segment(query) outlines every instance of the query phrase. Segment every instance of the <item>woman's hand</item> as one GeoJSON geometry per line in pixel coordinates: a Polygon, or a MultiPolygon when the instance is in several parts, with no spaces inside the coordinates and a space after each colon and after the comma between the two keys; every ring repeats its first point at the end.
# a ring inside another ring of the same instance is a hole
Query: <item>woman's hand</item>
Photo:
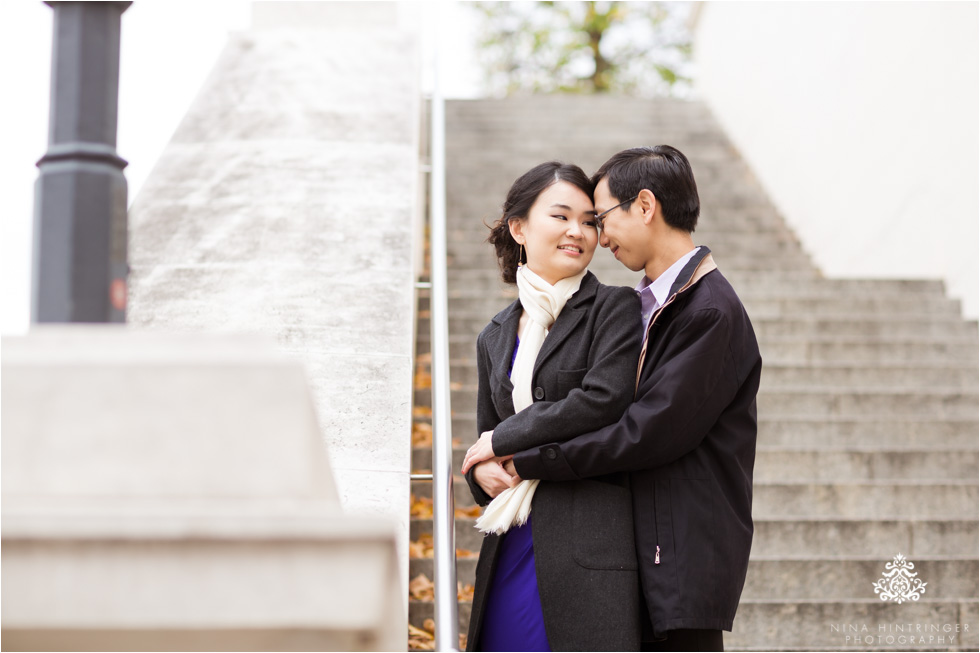
{"type": "Polygon", "coordinates": [[[464,459],[461,472],[465,475],[474,465],[480,462],[491,459],[495,457],[492,446],[492,435],[493,431],[488,431],[482,433],[477,442],[469,448],[464,459]]]}
{"type": "Polygon", "coordinates": [[[492,499],[505,490],[518,484],[521,480],[511,475],[505,471],[499,459],[494,459],[481,462],[476,464],[474,470],[474,480],[492,499]]]}

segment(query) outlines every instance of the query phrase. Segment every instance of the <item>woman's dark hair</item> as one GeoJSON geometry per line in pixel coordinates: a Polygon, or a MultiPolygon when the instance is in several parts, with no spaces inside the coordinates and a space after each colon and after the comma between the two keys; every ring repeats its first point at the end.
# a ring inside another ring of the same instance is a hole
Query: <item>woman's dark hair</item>
{"type": "MultiPolygon", "coordinates": [[[[659,145],[652,147],[638,147],[621,151],[606,161],[592,177],[592,182],[597,185],[602,178],[606,178],[610,193],[617,201],[635,197],[643,189],[649,189],[661,204],[664,220],[669,226],[688,232],[694,232],[700,211],[699,197],[691,166],[685,155],[675,148],[667,145],[659,145]]],[[[623,210],[629,210],[631,202],[623,205],[623,210]]]]}
{"type": "Polygon", "coordinates": [[[551,161],[536,166],[519,177],[512,185],[502,206],[502,215],[493,225],[487,241],[494,246],[504,282],[509,283],[516,283],[516,273],[519,261],[521,247],[513,238],[509,229],[509,221],[517,219],[526,220],[532,206],[542,192],[553,184],[561,181],[569,183],[580,189],[592,200],[594,185],[582,169],[575,165],[551,161]]]}

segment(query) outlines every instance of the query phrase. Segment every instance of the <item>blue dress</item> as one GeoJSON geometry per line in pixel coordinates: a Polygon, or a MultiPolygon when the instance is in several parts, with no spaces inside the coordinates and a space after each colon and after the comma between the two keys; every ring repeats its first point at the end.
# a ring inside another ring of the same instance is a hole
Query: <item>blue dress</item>
{"type": "MultiPolygon", "coordinates": [[[[496,564],[487,594],[478,651],[551,651],[547,638],[536,578],[532,533],[532,520],[531,516],[523,526],[514,526],[501,536],[496,564]]],[[[514,358],[520,342],[518,338],[515,346],[514,358]]]]}

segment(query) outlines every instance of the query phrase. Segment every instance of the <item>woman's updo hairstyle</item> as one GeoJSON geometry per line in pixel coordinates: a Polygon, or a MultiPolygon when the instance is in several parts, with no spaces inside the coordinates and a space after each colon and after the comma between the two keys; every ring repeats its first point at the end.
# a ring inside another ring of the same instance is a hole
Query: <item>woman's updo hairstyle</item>
{"type": "Polygon", "coordinates": [[[494,246],[504,283],[516,283],[517,264],[527,262],[519,259],[521,248],[511,235],[509,225],[510,220],[526,220],[534,203],[542,192],[555,183],[562,181],[572,184],[583,191],[591,200],[594,190],[594,186],[587,175],[578,166],[554,161],[540,164],[522,175],[513,183],[502,206],[502,215],[491,228],[487,241],[494,246]]]}

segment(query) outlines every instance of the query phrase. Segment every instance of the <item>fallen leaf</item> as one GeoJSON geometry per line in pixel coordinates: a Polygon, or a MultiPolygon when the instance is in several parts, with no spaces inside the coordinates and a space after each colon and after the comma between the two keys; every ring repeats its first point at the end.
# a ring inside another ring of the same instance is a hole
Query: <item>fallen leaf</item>
{"type": "Polygon", "coordinates": [[[475,558],[479,556],[478,552],[457,548],[456,551],[456,558],[475,558]]]}
{"type": "Polygon", "coordinates": [[[410,582],[409,587],[410,597],[418,601],[434,601],[434,584],[428,577],[423,574],[419,574],[410,582]]]}
{"type": "Polygon", "coordinates": [[[428,618],[423,621],[423,628],[429,632],[434,634],[435,630],[435,623],[432,618],[428,618]]]}
{"type": "Polygon", "coordinates": [[[465,601],[472,602],[474,594],[474,586],[470,584],[463,585],[462,583],[458,583],[458,588],[457,599],[460,601],[465,601]]]}
{"type": "Polygon", "coordinates": [[[410,541],[409,548],[410,558],[416,559],[433,558],[434,550],[433,541],[433,537],[431,533],[423,533],[417,541],[410,541]]]}
{"type": "Polygon", "coordinates": [[[456,508],[455,515],[458,518],[470,518],[474,519],[479,517],[482,513],[482,509],[479,505],[475,505],[465,508],[456,508]]]}
{"type": "Polygon", "coordinates": [[[425,406],[415,406],[412,410],[413,417],[418,418],[432,417],[432,411],[431,407],[425,406]]]}
{"type": "Polygon", "coordinates": [[[418,628],[409,623],[408,628],[409,635],[408,638],[408,646],[409,650],[429,651],[435,651],[435,641],[434,634],[418,628]]]}
{"type": "Polygon", "coordinates": [[[416,498],[414,494],[411,494],[410,499],[410,516],[414,518],[427,519],[431,519],[433,514],[432,503],[432,499],[424,497],[416,498]]]}
{"type": "Polygon", "coordinates": [[[418,447],[432,447],[432,427],[430,423],[416,421],[418,422],[413,422],[412,429],[412,445],[418,447]]]}

